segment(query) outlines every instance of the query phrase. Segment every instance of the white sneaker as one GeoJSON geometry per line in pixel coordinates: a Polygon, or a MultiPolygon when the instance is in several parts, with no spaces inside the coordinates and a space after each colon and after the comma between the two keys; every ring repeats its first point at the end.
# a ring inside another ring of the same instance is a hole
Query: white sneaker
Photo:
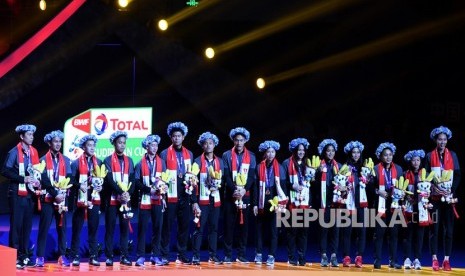
{"type": "Polygon", "coordinates": [[[268,266],[273,266],[275,264],[275,260],[274,256],[270,255],[269,254],[266,262],[267,267],[268,266]]]}
{"type": "Polygon", "coordinates": [[[406,258],[404,262],[404,268],[407,269],[411,269],[412,263],[410,259],[408,258],[406,258]]]}
{"type": "Polygon", "coordinates": [[[254,259],[255,264],[261,265],[262,263],[262,255],[261,253],[257,253],[254,259]]]}
{"type": "Polygon", "coordinates": [[[414,269],[417,270],[421,270],[421,264],[419,260],[417,259],[415,259],[413,263],[414,269]]]}

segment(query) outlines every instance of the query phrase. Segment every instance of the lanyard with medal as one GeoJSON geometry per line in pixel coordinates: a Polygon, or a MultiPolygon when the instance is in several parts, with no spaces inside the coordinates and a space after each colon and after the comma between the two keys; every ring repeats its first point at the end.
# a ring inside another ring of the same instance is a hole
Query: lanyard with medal
{"type": "Polygon", "coordinates": [[[273,166],[270,166],[270,168],[266,168],[266,179],[265,183],[266,185],[266,189],[265,193],[266,195],[270,195],[271,181],[273,169],[273,166]]]}
{"type": "Polygon", "coordinates": [[[123,160],[121,162],[121,173],[120,171],[121,177],[121,182],[125,181],[124,180],[124,171],[125,167],[123,166],[125,166],[124,157],[123,160]]]}
{"type": "Polygon", "coordinates": [[[178,158],[178,154],[176,153],[177,164],[178,172],[178,178],[183,178],[183,159],[182,152],[178,158]]]}
{"type": "Polygon", "coordinates": [[[438,152],[440,166],[440,170],[441,174],[444,169],[444,154],[442,154],[438,152]]]}
{"type": "Polygon", "coordinates": [[[30,155],[30,150],[28,149],[24,149],[24,152],[26,156],[28,166],[27,164],[27,172],[28,172],[30,176],[34,176],[34,170],[32,166],[30,155]]]}
{"type": "Polygon", "coordinates": [[[299,186],[303,186],[304,183],[303,182],[304,177],[303,176],[302,172],[301,163],[299,164],[298,162],[296,165],[298,169],[297,173],[298,175],[298,182],[299,186]]]}
{"type": "Polygon", "coordinates": [[[149,168],[151,168],[151,174],[150,172],[151,180],[152,184],[154,184],[156,180],[155,174],[156,176],[156,169],[155,171],[156,165],[156,158],[154,157],[153,161],[152,159],[151,161],[149,156],[147,161],[149,162],[149,168]]]}
{"type": "Polygon", "coordinates": [[[392,186],[392,181],[391,170],[388,170],[384,169],[385,174],[384,172],[384,174],[386,183],[387,190],[390,190],[392,186]]]}
{"type": "MultiPolygon", "coordinates": [[[[304,187],[305,185],[303,179],[304,181],[304,177],[302,173],[302,169],[301,166],[303,162],[297,162],[293,164],[295,165],[293,166],[297,166],[298,170],[297,171],[298,181],[299,187],[304,187]]],[[[303,193],[303,189],[296,192],[298,193],[299,207],[302,202],[304,198],[303,193]]]]}
{"type": "Polygon", "coordinates": [[[236,157],[236,163],[237,173],[240,173],[241,171],[242,159],[242,155],[237,154],[236,157]]]}
{"type": "Polygon", "coordinates": [[[91,156],[90,157],[89,156],[87,160],[88,174],[87,172],[88,176],[88,184],[92,184],[92,177],[93,165],[93,161],[91,156]]]}
{"type": "MultiPolygon", "coordinates": [[[[217,185],[215,183],[214,176],[210,175],[210,173],[207,173],[207,176],[209,180],[206,182],[208,190],[209,189],[213,187],[217,189],[218,189],[217,185]]],[[[214,168],[213,169],[214,172],[215,170],[215,159],[209,160],[206,157],[205,160],[207,172],[209,172],[210,167],[214,168]]],[[[210,193],[211,196],[214,196],[213,193],[210,193]]]]}
{"type": "MultiPolygon", "coordinates": [[[[212,165],[210,161],[205,157],[205,166],[207,173],[207,177],[205,181],[204,185],[206,188],[206,189],[210,190],[211,186],[212,188],[213,178],[211,174],[210,176],[209,170],[212,165]]],[[[212,194],[210,193],[209,193],[210,195],[212,194]]],[[[213,168],[214,170],[214,167],[213,168]]]]}
{"type": "Polygon", "coordinates": [[[59,165],[58,158],[56,155],[53,159],[53,180],[56,182],[58,182],[59,174],[58,176],[59,172],[59,165]]]}

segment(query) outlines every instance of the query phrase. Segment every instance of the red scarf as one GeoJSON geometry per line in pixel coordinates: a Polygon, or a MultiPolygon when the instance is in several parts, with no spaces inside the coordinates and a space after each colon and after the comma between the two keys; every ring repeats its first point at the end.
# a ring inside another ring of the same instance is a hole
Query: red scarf
{"type": "MultiPolygon", "coordinates": [[[[129,178],[129,167],[130,165],[128,157],[125,155],[123,155],[124,173],[122,170],[121,165],[119,161],[118,154],[117,156],[116,152],[112,154],[111,161],[111,167],[113,179],[117,184],[118,181],[125,182],[129,181],[128,176],[129,178]]],[[[117,200],[117,195],[114,191],[111,196],[111,198],[110,205],[114,206],[120,204],[117,200]]]]}
{"type": "MultiPolygon", "coordinates": [[[[348,183],[350,183],[351,188],[347,190],[346,207],[350,214],[352,214],[356,211],[355,202],[355,182],[354,177],[357,177],[357,173],[359,172],[353,172],[353,168],[351,165],[347,165],[349,166],[351,171],[351,175],[348,178],[348,183]]],[[[362,197],[361,192],[364,190],[359,188],[359,199],[363,198],[362,197]]],[[[362,207],[362,205],[360,202],[360,206],[362,207]]]]}
{"type": "MultiPolygon", "coordinates": [[[[266,160],[264,160],[260,162],[259,167],[260,165],[259,172],[259,180],[265,182],[266,180],[266,160]]],[[[275,159],[273,159],[273,164],[272,162],[274,176],[279,178],[280,176],[279,164],[277,160],[275,159]]]]}
{"type": "Polygon", "coordinates": [[[454,170],[454,165],[452,155],[448,149],[446,148],[445,147],[444,156],[444,163],[443,165],[441,164],[439,154],[437,149],[433,150],[431,153],[431,167],[443,167],[443,170],[454,170]]]}
{"type": "MultiPolygon", "coordinates": [[[[26,169],[24,165],[24,153],[23,148],[21,142],[17,144],[18,160],[19,171],[19,175],[24,177],[26,172],[26,169]]],[[[39,158],[37,150],[31,145],[29,147],[29,153],[30,161],[32,165],[36,165],[39,164],[39,158]]],[[[18,195],[21,196],[27,196],[28,194],[25,183],[19,183],[18,191],[18,195]]]]}
{"type": "MultiPolygon", "coordinates": [[[[167,151],[166,163],[167,167],[167,171],[170,176],[170,183],[166,183],[169,185],[168,191],[168,195],[167,193],[169,203],[176,203],[178,200],[177,179],[178,162],[176,152],[172,144],[167,151]]],[[[185,169],[187,170],[187,167],[191,165],[192,161],[188,150],[184,147],[182,147],[182,157],[183,155],[185,169]]]]}
{"type": "MultiPolygon", "coordinates": [[[[275,158],[272,163],[274,176],[275,186],[279,204],[286,206],[288,202],[288,199],[281,187],[280,176],[280,167],[278,162],[275,158]]],[[[259,211],[263,209],[265,197],[265,193],[266,179],[267,178],[266,171],[267,170],[266,165],[266,160],[263,160],[259,165],[259,183],[260,187],[259,194],[259,211]]]]}
{"type": "MultiPolygon", "coordinates": [[[[113,173],[120,173],[122,172],[121,165],[119,161],[118,155],[115,153],[112,154],[111,163],[111,168],[113,173]]],[[[124,174],[129,174],[129,160],[127,156],[125,155],[123,155],[124,170],[124,174]]],[[[119,179],[117,180],[123,181],[122,177],[121,179],[119,179]]]]}
{"type": "MultiPolygon", "coordinates": [[[[89,178],[89,174],[91,177],[92,173],[92,172],[89,173],[88,163],[87,160],[87,156],[83,153],[79,158],[79,164],[78,162],[79,170],[79,183],[84,183],[82,182],[87,181],[88,185],[90,184],[91,180],[91,178],[89,178]]],[[[79,188],[79,192],[77,204],[78,207],[85,208],[86,211],[87,209],[87,202],[88,198],[87,194],[88,194],[87,189],[83,193],[79,188]]],[[[93,165],[93,168],[97,167],[98,165],[97,159],[96,159],[95,155],[91,156],[91,157],[93,165]]],[[[92,202],[93,205],[100,205],[100,199],[93,199],[92,202]]]]}
{"type": "Polygon", "coordinates": [[[293,183],[299,180],[295,177],[297,177],[297,171],[295,167],[296,160],[295,160],[294,156],[291,156],[289,160],[288,169],[289,174],[290,178],[290,182],[293,183]]]}
{"type": "MultiPolygon", "coordinates": [[[[50,180],[57,181],[61,180],[59,179],[55,180],[54,178],[53,171],[54,166],[51,152],[49,151],[48,151],[45,156],[46,162],[46,168],[49,175],[50,180]]],[[[58,166],[59,164],[58,173],[59,178],[62,177],[66,176],[65,165],[65,161],[62,154],[59,151],[58,153],[58,166]]]]}
{"type": "MultiPolygon", "coordinates": [[[[172,170],[176,170],[178,169],[178,165],[177,160],[176,151],[173,146],[171,146],[168,148],[167,155],[167,169],[172,170]]],[[[182,147],[182,155],[184,160],[190,160],[190,156],[188,150],[184,147],[182,147]]]]}
{"type": "MultiPolygon", "coordinates": [[[[199,204],[204,206],[209,205],[210,201],[209,196],[211,195],[214,199],[214,207],[220,207],[221,205],[220,196],[219,191],[210,192],[207,186],[208,175],[207,166],[207,162],[204,154],[202,154],[200,158],[200,175],[199,179],[200,183],[199,204]]],[[[221,170],[219,159],[217,156],[214,156],[213,163],[213,168],[215,172],[221,170]]]]}
{"type": "MultiPolygon", "coordinates": [[[[239,169],[239,173],[241,173],[245,175],[247,182],[249,168],[250,166],[250,158],[248,150],[244,147],[243,154],[242,162],[240,167],[239,169]]],[[[231,151],[231,170],[233,182],[235,183],[238,171],[237,165],[238,161],[237,155],[236,153],[235,146],[234,146],[231,151]]],[[[240,224],[244,224],[242,207],[239,207],[238,209],[240,213],[240,224]]],[[[246,191],[245,196],[249,196],[250,195],[249,191],[246,191]]]]}
{"type": "MultiPolygon", "coordinates": [[[[45,157],[46,167],[47,174],[52,184],[52,186],[55,181],[60,181],[65,178],[66,174],[65,161],[62,154],[58,151],[58,179],[55,179],[54,170],[54,164],[52,155],[50,150],[46,153],[45,157]]],[[[45,202],[49,203],[53,202],[53,197],[47,192],[45,196],[45,202]]]]}
{"type": "MultiPolygon", "coordinates": [[[[237,172],[237,155],[235,149],[235,147],[233,147],[231,151],[232,161],[232,173],[237,172]]],[[[250,156],[248,151],[244,146],[243,155],[242,164],[250,164],[250,156]]],[[[246,171],[245,173],[247,173],[246,171]]]]}
{"type": "MultiPolygon", "coordinates": [[[[161,197],[157,191],[157,194],[153,195],[142,194],[141,199],[140,205],[140,209],[146,210],[151,209],[151,205],[161,205],[161,197]]],[[[147,157],[147,153],[141,161],[141,173],[143,184],[150,187],[150,179],[152,175],[149,169],[147,157]]],[[[156,162],[155,174],[154,177],[159,177],[162,172],[162,163],[163,161],[157,154],[155,158],[156,162]]]]}
{"type": "MultiPolygon", "coordinates": [[[[443,164],[441,164],[438,150],[436,149],[431,152],[431,161],[430,159],[431,170],[434,171],[437,176],[441,176],[443,170],[451,170],[452,172],[450,181],[453,183],[454,171],[454,163],[451,152],[446,148],[444,150],[444,157],[443,164]]],[[[438,201],[444,194],[440,190],[433,186],[431,200],[438,201]]],[[[460,218],[455,208],[455,204],[451,204],[456,218],[460,218]]]]}
{"type": "MultiPolygon", "coordinates": [[[[390,195],[391,191],[387,191],[386,190],[386,185],[385,187],[386,182],[386,178],[385,171],[384,167],[382,163],[378,163],[377,167],[379,190],[381,190],[386,191],[390,195]]],[[[379,196],[378,201],[378,211],[381,215],[381,217],[385,217],[386,205],[386,199],[385,199],[381,196],[379,196]]],[[[391,188],[390,186],[391,190],[393,186],[392,180],[397,178],[397,172],[395,164],[392,161],[391,166],[391,188]]]]}
{"type": "MultiPolygon", "coordinates": [[[[201,173],[205,173],[207,172],[206,159],[204,154],[202,154],[201,157],[201,162],[200,171],[201,173]]],[[[219,171],[220,169],[220,165],[219,158],[216,156],[214,156],[214,163],[213,165],[214,171],[219,171]]]]}
{"type": "MultiPolygon", "coordinates": [[[[79,171],[80,175],[84,175],[86,179],[89,173],[88,169],[87,156],[84,154],[82,154],[79,158],[79,171]]],[[[93,165],[93,168],[97,167],[98,165],[95,155],[91,156],[91,157],[93,165]]]]}
{"type": "MultiPolygon", "coordinates": [[[[260,162],[259,167],[259,199],[258,206],[259,210],[263,210],[264,209],[265,199],[265,191],[266,181],[272,181],[267,179],[267,175],[266,160],[264,160],[260,162]]],[[[278,190],[280,175],[279,164],[277,160],[273,158],[272,164],[275,181],[275,183],[277,190],[278,190]]],[[[278,194],[279,196],[279,191],[278,194]]]]}
{"type": "MultiPolygon", "coordinates": [[[[141,162],[142,176],[150,176],[149,166],[148,166],[147,162],[141,162]]],[[[157,155],[156,156],[156,167],[155,171],[161,173],[162,171],[162,162],[163,162],[161,158],[157,155]]],[[[143,160],[143,161],[147,161],[144,157],[143,160]]]]}
{"type": "MultiPolygon", "coordinates": [[[[321,208],[324,209],[325,209],[326,205],[326,192],[327,185],[326,187],[327,177],[327,171],[328,167],[326,165],[326,161],[323,159],[321,162],[321,166],[325,167],[324,168],[322,171],[321,178],[321,208]]],[[[336,175],[339,170],[337,162],[334,159],[330,161],[333,167],[334,171],[334,172],[336,175]]]]}
{"type": "MultiPolygon", "coordinates": [[[[65,178],[66,175],[65,160],[60,152],[56,153],[58,154],[58,179],[55,179],[54,168],[54,164],[52,156],[50,149],[46,154],[45,157],[47,174],[52,184],[52,186],[55,181],[60,181],[65,178]]],[[[47,192],[45,196],[45,202],[49,203],[53,202],[53,197],[47,192]]],[[[62,226],[64,213],[63,211],[60,215],[59,227],[60,226],[62,226]]],[[[55,210],[59,209],[59,205],[55,205],[55,210]]]]}
{"type": "MultiPolygon", "coordinates": [[[[305,209],[309,208],[309,189],[304,186],[301,192],[294,190],[294,187],[300,185],[299,180],[298,171],[297,173],[296,166],[297,162],[292,155],[289,160],[288,169],[289,179],[290,185],[293,189],[290,189],[290,193],[291,203],[289,206],[290,210],[296,208],[305,209]],[[301,196],[303,199],[301,200],[301,196]]],[[[301,162],[305,162],[304,158],[301,162]]]]}
{"type": "Polygon", "coordinates": [[[409,170],[405,173],[405,178],[409,180],[409,183],[415,183],[415,175],[413,171],[409,170]]]}
{"type": "MultiPolygon", "coordinates": [[[[123,166],[124,172],[122,169],[119,160],[118,156],[115,151],[112,155],[111,160],[111,167],[113,179],[117,184],[119,181],[123,183],[128,183],[129,179],[129,165],[130,167],[129,159],[127,155],[123,154],[123,166]]],[[[120,204],[119,197],[115,191],[113,191],[111,196],[110,203],[111,206],[115,206],[120,204]]],[[[128,221],[129,232],[133,234],[133,230],[129,218],[128,221]]]]}
{"type": "MultiPolygon", "coordinates": [[[[248,173],[250,165],[250,155],[247,149],[244,146],[243,155],[241,166],[239,169],[239,173],[246,175],[246,181],[248,177],[248,173]]],[[[237,158],[238,160],[237,155],[235,150],[234,146],[231,151],[231,169],[234,183],[238,172],[237,164],[238,166],[237,158]]],[[[249,196],[251,194],[247,190],[245,196],[249,196]]]]}
{"type": "MultiPolygon", "coordinates": [[[[379,186],[385,186],[386,182],[385,176],[385,172],[384,167],[382,163],[379,163],[378,168],[378,182],[379,186]]],[[[391,166],[391,180],[393,179],[397,179],[397,172],[395,164],[392,161],[391,166]]],[[[391,188],[392,190],[393,185],[391,182],[391,188]]]]}
{"type": "MultiPolygon", "coordinates": [[[[295,161],[296,163],[294,156],[291,156],[289,160],[288,168],[289,180],[291,188],[294,184],[299,184],[298,175],[297,171],[295,167],[295,161]]],[[[291,203],[290,208],[298,208],[295,203],[297,200],[297,196],[299,192],[295,191],[294,189],[290,189],[290,193],[291,203]]]]}

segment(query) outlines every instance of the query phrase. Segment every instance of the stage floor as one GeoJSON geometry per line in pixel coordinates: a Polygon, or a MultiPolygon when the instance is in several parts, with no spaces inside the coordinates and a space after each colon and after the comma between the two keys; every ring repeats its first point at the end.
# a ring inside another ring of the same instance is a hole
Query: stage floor
{"type": "MultiPolygon", "coordinates": [[[[114,273],[129,275],[148,276],[153,275],[154,271],[162,271],[170,276],[244,276],[251,273],[258,274],[252,276],[270,276],[269,273],[280,273],[295,274],[286,276],[306,276],[296,274],[312,272],[323,273],[330,275],[354,275],[358,273],[372,273],[380,275],[387,273],[402,274],[406,273],[419,274],[431,274],[444,273],[452,275],[465,275],[465,248],[463,244],[463,238],[454,241],[454,248],[451,258],[452,272],[433,272],[431,268],[431,257],[428,251],[428,242],[426,238],[423,247],[423,255],[420,261],[424,265],[421,271],[410,270],[396,270],[387,268],[388,252],[388,246],[384,244],[382,260],[386,260],[381,270],[373,270],[373,254],[372,233],[367,235],[367,243],[363,258],[365,263],[364,268],[360,269],[355,267],[343,268],[341,262],[339,268],[321,268],[319,263],[320,257],[318,249],[319,242],[318,232],[313,232],[309,235],[308,248],[306,256],[307,266],[303,267],[290,266],[286,263],[288,256],[285,241],[285,235],[281,234],[276,254],[276,265],[272,268],[265,265],[259,266],[252,263],[247,265],[234,263],[230,265],[216,265],[207,263],[208,255],[205,244],[200,253],[201,260],[206,260],[199,266],[177,265],[173,262],[176,257],[175,246],[176,236],[172,236],[171,252],[168,259],[172,261],[169,266],[161,267],[152,266],[148,261],[146,267],[120,267],[116,261],[114,266],[107,268],[102,261],[100,267],[89,267],[87,261],[88,248],[86,243],[87,237],[87,229],[85,224],[82,232],[80,249],[83,254],[80,267],[61,267],[56,264],[56,238],[55,223],[52,224],[47,241],[47,247],[45,259],[49,262],[42,268],[27,268],[23,270],[15,270],[14,266],[16,255],[15,253],[11,261],[6,258],[0,258],[1,267],[11,263],[11,269],[6,272],[2,270],[1,276],[14,275],[14,270],[16,275],[30,276],[41,275],[45,272],[53,273],[53,276],[68,275],[79,272],[84,272],[86,276],[103,275],[102,272],[115,274],[110,276],[118,276],[114,273]],[[180,275],[187,271],[190,275],[180,275]],[[217,275],[220,270],[222,275],[217,275]],[[223,275],[224,273],[231,275],[223,275]]],[[[7,215],[0,215],[0,245],[8,245],[9,220],[7,215]]],[[[249,244],[245,255],[252,261],[255,254],[253,230],[253,226],[249,231],[249,244]]],[[[31,246],[36,243],[38,226],[38,216],[35,216],[30,241],[31,246]]],[[[104,221],[103,216],[100,220],[101,224],[99,228],[98,239],[101,243],[104,239],[104,221]]],[[[221,260],[223,256],[223,246],[222,236],[219,236],[218,245],[218,256],[221,260]]],[[[135,261],[135,243],[131,242],[130,257],[135,261]]],[[[402,263],[402,246],[399,240],[398,253],[398,261],[402,263]]],[[[69,246],[71,229],[68,227],[67,243],[69,246]]],[[[132,242],[136,240],[136,232],[129,235],[132,242]]],[[[440,264],[444,255],[438,254],[440,264]]],[[[352,246],[351,252],[355,252],[355,241],[352,246]]],[[[187,257],[191,257],[191,251],[189,247],[187,257]]],[[[145,242],[151,241],[149,235],[145,242]]],[[[114,260],[119,259],[116,252],[114,260]]],[[[343,256],[338,255],[340,263],[343,256]]],[[[100,260],[104,259],[102,251],[100,260]]],[[[115,241],[118,241],[118,236],[115,236],[115,241]]],[[[32,260],[36,257],[34,253],[32,260]]],[[[441,245],[439,251],[442,252],[441,245]]]]}
{"type": "MultiPolygon", "coordinates": [[[[113,267],[108,267],[102,262],[100,267],[96,267],[90,266],[86,263],[81,263],[80,267],[61,267],[54,263],[47,263],[43,268],[26,268],[23,270],[17,270],[16,275],[26,276],[43,275],[44,272],[51,273],[55,276],[65,275],[69,276],[75,273],[86,273],[81,275],[91,276],[100,275],[107,273],[112,274],[106,276],[112,276],[121,275],[128,276],[132,275],[147,276],[162,272],[164,276],[176,276],[189,274],[189,276],[218,276],[218,272],[223,276],[243,276],[252,274],[255,276],[260,276],[281,275],[286,272],[286,276],[305,276],[309,272],[316,272],[320,274],[354,276],[361,273],[370,273],[371,275],[396,274],[405,274],[428,275],[435,274],[430,267],[423,267],[422,270],[400,270],[390,269],[387,265],[383,265],[381,270],[374,270],[372,264],[365,264],[363,268],[356,268],[352,266],[348,268],[340,266],[339,268],[321,268],[319,263],[307,263],[305,267],[297,266],[292,266],[282,262],[278,262],[272,267],[264,265],[246,264],[240,264],[236,263],[230,264],[216,265],[205,262],[198,266],[188,265],[183,265],[172,263],[167,266],[154,266],[147,262],[145,267],[138,267],[134,266],[130,267],[124,266],[120,266],[118,262],[115,262],[113,267]]],[[[447,275],[465,275],[465,269],[461,268],[455,268],[451,271],[447,272],[438,271],[437,273],[447,273],[447,275]]]]}

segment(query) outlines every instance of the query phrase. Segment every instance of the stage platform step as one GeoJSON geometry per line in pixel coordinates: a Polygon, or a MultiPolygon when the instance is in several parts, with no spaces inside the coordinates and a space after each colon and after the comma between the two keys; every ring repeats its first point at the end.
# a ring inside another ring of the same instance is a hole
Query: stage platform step
{"type": "Polygon", "coordinates": [[[175,264],[173,263],[167,266],[154,266],[147,262],[145,267],[127,266],[122,266],[116,261],[113,267],[108,267],[102,262],[100,267],[89,266],[87,263],[83,263],[78,267],[63,267],[59,266],[55,263],[46,263],[45,267],[40,268],[36,267],[16,271],[16,275],[25,276],[33,276],[44,275],[44,273],[55,276],[68,276],[73,275],[78,272],[82,276],[102,276],[104,272],[108,276],[149,276],[155,273],[163,273],[163,276],[218,276],[218,272],[223,276],[244,276],[253,274],[255,276],[276,276],[285,274],[287,276],[308,276],[308,272],[317,272],[317,274],[354,276],[361,273],[366,273],[371,275],[402,274],[429,275],[439,273],[445,273],[448,275],[465,275],[465,269],[461,268],[457,268],[447,272],[440,271],[433,273],[431,267],[425,267],[421,270],[400,270],[390,269],[386,264],[379,270],[374,270],[372,264],[365,264],[363,268],[348,267],[330,268],[321,268],[319,263],[309,263],[305,266],[291,266],[286,263],[278,262],[273,266],[251,264],[237,264],[239,263],[216,265],[205,262],[198,266],[175,264]]]}

